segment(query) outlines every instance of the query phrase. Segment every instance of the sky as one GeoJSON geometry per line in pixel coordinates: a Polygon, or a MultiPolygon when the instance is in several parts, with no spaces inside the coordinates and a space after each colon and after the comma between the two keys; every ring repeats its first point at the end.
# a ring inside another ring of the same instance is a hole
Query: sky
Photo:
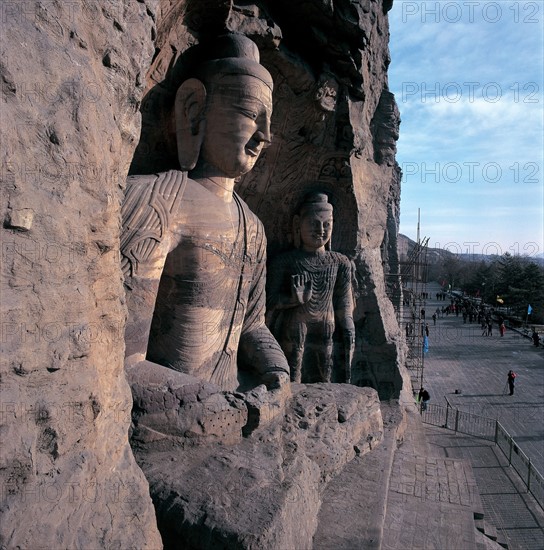
{"type": "Polygon", "coordinates": [[[420,237],[429,237],[429,246],[464,253],[542,255],[544,251],[544,77],[544,1],[500,0],[496,2],[463,0],[395,0],[389,13],[391,64],[389,68],[389,88],[394,93],[401,115],[400,138],[397,144],[397,160],[402,169],[400,232],[415,240],[417,232],[418,209],[420,209],[420,237]]]}

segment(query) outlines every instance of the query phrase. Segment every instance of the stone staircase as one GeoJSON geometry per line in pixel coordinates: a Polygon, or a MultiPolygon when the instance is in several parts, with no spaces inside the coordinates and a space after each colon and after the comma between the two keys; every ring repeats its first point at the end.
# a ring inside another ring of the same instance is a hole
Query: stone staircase
{"type": "MultiPolygon", "coordinates": [[[[492,547],[497,548],[503,548],[508,549],[508,544],[506,540],[502,534],[492,525],[486,521],[482,518],[475,518],[476,529],[487,539],[491,541],[495,541],[497,543],[492,547]]],[[[485,544],[489,544],[486,539],[485,544]]]]}
{"type": "Polygon", "coordinates": [[[326,550],[330,548],[341,550],[351,550],[355,548],[391,550],[419,548],[442,550],[496,550],[509,547],[492,525],[484,519],[482,504],[470,463],[465,460],[431,456],[419,414],[413,405],[406,406],[404,416],[397,404],[381,404],[384,423],[384,441],[368,455],[354,459],[324,490],[313,546],[314,550],[326,550]]]}
{"type": "Polygon", "coordinates": [[[404,428],[404,422],[398,406],[381,405],[384,429],[383,441],[366,456],[358,456],[345,466],[341,473],[328,484],[322,496],[322,503],[318,518],[318,527],[314,536],[313,550],[351,550],[358,548],[368,550],[380,548],[383,537],[383,528],[385,523],[387,499],[396,445],[396,434],[404,428]]]}

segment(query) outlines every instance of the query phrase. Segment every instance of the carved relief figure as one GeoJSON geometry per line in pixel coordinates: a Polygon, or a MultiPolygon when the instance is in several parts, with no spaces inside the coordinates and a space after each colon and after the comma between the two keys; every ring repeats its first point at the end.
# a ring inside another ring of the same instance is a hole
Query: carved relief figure
{"type": "Polygon", "coordinates": [[[295,382],[331,382],[333,366],[333,335],[336,325],[341,329],[344,347],[343,368],[346,383],[350,382],[355,332],[353,318],[353,302],[351,282],[351,263],[346,256],[329,250],[333,226],[333,209],[326,194],[315,193],[307,196],[293,222],[296,249],[279,255],[270,265],[267,288],[267,322],[285,353],[291,369],[291,380],[295,382]]]}
{"type": "Polygon", "coordinates": [[[400,114],[393,94],[387,90],[383,89],[382,93],[371,123],[371,129],[373,136],[374,156],[376,163],[390,166],[394,166],[395,162],[396,146],[399,136],[400,114]]]}
{"type": "Polygon", "coordinates": [[[259,61],[258,50],[252,41],[241,35],[228,35],[219,39],[214,50],[219,53],[200,64],[193,75],[181,84],[175,98],[175,128],[180,169],[154,175],[129,177],[124,205],[121,250],[128,294],[127,365],[146,359],[213,383],[225,390],[236,390],[241,382],[238,365],[245,366],[270,388],[278,387],[288,382],[288,364],[279,346],[264,323],[265,293],[266,239],[262,224],[233,190],[236,178],[252,169],[262,150],[270,141],[270,121],[272,106],[272,78],[259,61]]]}

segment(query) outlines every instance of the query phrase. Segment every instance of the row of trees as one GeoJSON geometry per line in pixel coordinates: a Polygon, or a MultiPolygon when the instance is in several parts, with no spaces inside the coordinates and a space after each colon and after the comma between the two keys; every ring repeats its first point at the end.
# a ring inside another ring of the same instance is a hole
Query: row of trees
{"type": "Polygon", "coordinates": [[[530,324],[544,324],[544,267],[526,257],[506,254],[492,261],[484,261],[476,262],[461,258],[452,254],[430,268],[429,279],[435,279],[447,287],[460,289],[469,295],[482,297],[487,304],[508,307],[511,313],[525,321],[529,304],[533,310],[528,319],[530,324]]]}

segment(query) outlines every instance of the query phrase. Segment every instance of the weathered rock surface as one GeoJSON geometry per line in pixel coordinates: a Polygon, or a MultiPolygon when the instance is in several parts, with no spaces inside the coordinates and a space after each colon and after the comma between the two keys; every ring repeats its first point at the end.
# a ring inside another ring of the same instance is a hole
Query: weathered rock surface
{"type": "Polygon", "coordinates": [[[248,421],[248,410],[243,400],[235,395],[221,392],[217,386],[194,377],[169,369],[165,369],[149,361],[143,362],[127,369],[127,377],[132,390],[134,402],[133,412],[134,430],[132,438],[141,441],[154,442],[154,446],[170,448],[174,446],[181,447],[218,442],[229,444],[239,443],[242,438],[242,431],[248,421]]]}
{"type": "MultiPolygon", "coordinates": [[[[1,543],[7,547],[88,548],[161,547],[146,481],[135,464],[127,440],[132,398],[123,371],[125,309],[119,258],[120,196],[130,163],[134,174],[173,168],[167,164],[175,147],[157,114],[171,99],[175,63],[190,45],[224,29],[240,31],[255,40],[275,81],[273,127],[275,139],[254,170],[238,183],[238,191],[266,226],[270,258],[291,246],[290,219],[299,199],[313,189],[327,192],[342,222],[334,230],[332,248],[354,259],[357,269],[356,348],[352,382],[376,388],[382,398],[398,395],[402,385],[403,350],[384,278],[384,264],[396,276],[395,260],[400,174],[392,159],[397,117],[387,90],[389,0],[298,2],[259,0],[253,3],[222,0],[98,0],[91,2],[6,2],[2,4],[0,80],[2,219],[2,338],[0,439],[1,543]],[[140,101],[144,95],[142,140],[133,159],[140,129],[140,101]]],[[[226,546],[236,544],[308,548],[316,525],[322,483],[366,445],[365,413],[376,421],[377,401],[362,389],[341,387],[355,408],[339,409],[337,390],[322,386],[323,411],[317,411],[300,390],[286,419],[273,421],[274,429],[239,439],[239,445],[195,445],[181,451],[153,449],[149,440],[137,454],[152,484],[164,532],[187,537],[187,546],[219,540],[226,546]],[[174,527],[164,518],[176,518],[174,527]]],[[[220,403],[221,411],[232,407],[242,424],[244,412],[233,403],[220,403]]],[[[268,415],[256,396],[256,412],[268,415]]]]}
{"type": "Polygon", "coordinates": [[[125,309],[119,262],[119,196],[139,133],[143,76],[153,54],[152,41],[156,6],[154,2],[98,1],[88,2],[4,2],[1,7],[0,105],[2,254],[1,306],[2,310],[1,362],[0,469],[1,500],[0,543],[1,548],[159,548],[161,544],[147,482],[134,460],[127,437],[132,399],[123,371],[125,309]]]}
{"type": "Polygon", "coordinates": [[[166,548],[178,548],[181,540],[185,548],[311,548],[311,541],[317,527],[317,516],[321,503],[321,494],[328,481],[357,455],[363,455],[379,444],[384,434],[378,398],[375,390],[342,384],[293,385],[294,395],[286,408],[285,415],[234,445],[213,444],[165,450],[163,443],[146,442],[134,445],[136,456],[150,483],[152,497],[156,506],[159,525],[166,548]]]}

